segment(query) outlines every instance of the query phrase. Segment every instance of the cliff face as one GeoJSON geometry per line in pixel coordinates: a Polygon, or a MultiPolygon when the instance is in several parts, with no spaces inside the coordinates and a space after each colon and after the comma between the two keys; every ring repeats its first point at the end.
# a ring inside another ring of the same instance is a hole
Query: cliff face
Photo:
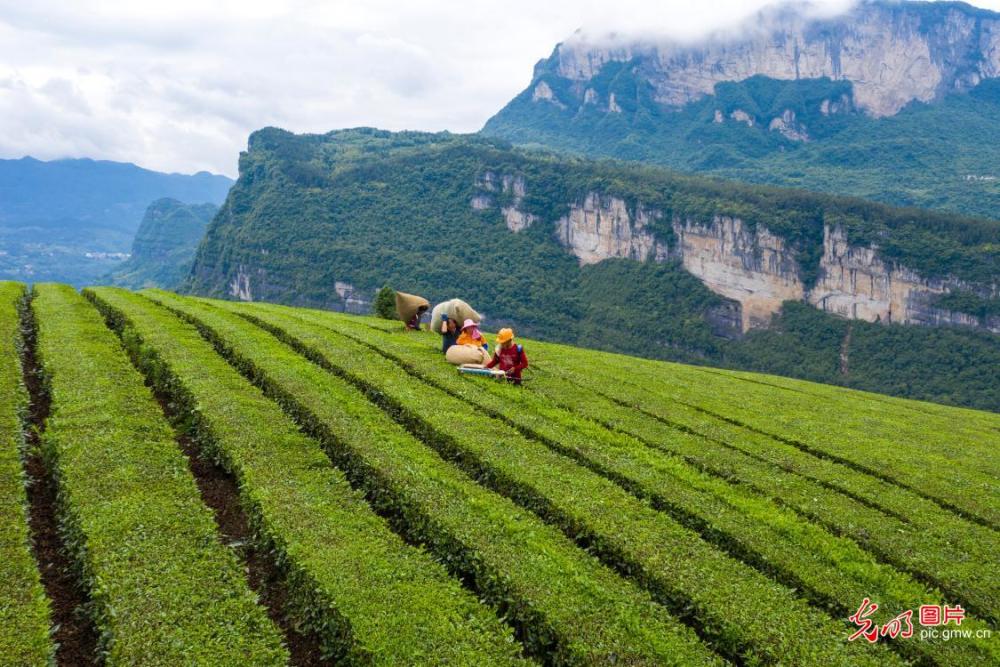
{"type": "MultiPolygon", "coordinates": [[[[718,82],[739,81],[758,75],[784,80],[827,78],[852,82],[855,105],[874,117],[891,116],[912,101],[930,102],[949,92],[969,90],[983,80],[1000,77],[1000,15],[957,3],[863,2],[837,18],[816,18],[788,6],[764,11],[742,29],[731,34],[716,34],[692,45],[673,42],[635,42],[613,37],[593,38],[577,35],[559,45],[551,58],[537,66],[532,99],[537,103],[569,104],[565,97],[556,97],[546,76],[556,76],[571,82],[576,103],[602,106],[610,111],[617,105],[610,100],[599,100],[591,83],[608,63],[631,63],[642,79],[650,84],[657,103],[676,108],[711,93],[718,82]]],[[[827,108],[839,102],[830,99],[827,108]]]]}
{"type": "Polygon", "coordinates": [[[543,146],[589,157],[606,157],[647,163],[734,180],[852,196],[886,203],[993,218],[1000,207],[1000,123],[1000,14],[956,2],[876,1],[857,4],[840,16],[819,17],[805,0],[766,11],[736,28],[692,41],[675,42],[651,32],[641,36],[576,33],[537,64],[528,86],[486,122],[480,134],[524,146],[543,146]]]}
{"type": "Polygon", "coordinates": [[[675,240],[672,246],[657,237],[650,224],[663,218],[663,212],[637,205],[631,209],[623,199],[590,191],[582,200],[569,204],[569,213],[555,221],[554,236],[583,266],[615,258],[662,262],[675,257],[713,292],[740,304],[739,320],[742,331],[768,326],[785,301],[805,301],[820,309],[845,318],[884,323],[969,326],[1000,333],[1000,321],[933,307],[933,297],[956,290],[974,291],[985,296],[996,296],[998,288],[973,285],[954,279],[927,279],[910,269],[883,261],[875,247],[852,245],[841,227],[824,226],[823,251],[815,284],[810,287],[802,279],[795,249],[761,224],[753,228],[737,217],[715,215],[709,223],[676,216],[669,220],[675,240]]]}
{"type": "Polygon", "coordinates": [[[683,222],[676,218],[672,223],[678,242],[675,252],[680,256],[684,267],[714,292],[739,302],[741,306],[741,322],[743,331],[769,325],[772,315],[780,310],[782,302],[786,300],[802,300],[805,288],[799,278],[794,254],[787,248],[786,243],[763,228],[751,232],[739,218],[717,216],[707,225],[688,220],[683,222]]]}
{"type": "Polygon", "coordinates": [[[631,214],[624,200],[614,197],[604,197],[592,192],[587,195],[582,202],[575,202],[570,207],[570,212],[556,222],[556,235],[560,242],[578,257],[581,264],[592,264],[610,258],[626,258],[640,261],[653,260],[661,261],[667,258],[667,248],[665,244],[658,242],[648,226],[651,221],[662,216],[660,212],[639,207],[631,214]]]}
{"type": "Polygon", "coordinates": [[[932,325],[956,325],[978,327],[1000,334],[1000,317],[980,318],[959,312],[937,308],[932,305],[933,297],[959,290],[975,292],[987,297],[995,297],[998,292],[997,286],[973,285],[953,278],[929,279],[906,267],[885,262],[879,256],[876,248],[850,245],[842,229],[824,227],[824,252],[821,260],[819,280],[806,295],[808,302],[823,310],[845,317],[875,322],[932,325]]]}

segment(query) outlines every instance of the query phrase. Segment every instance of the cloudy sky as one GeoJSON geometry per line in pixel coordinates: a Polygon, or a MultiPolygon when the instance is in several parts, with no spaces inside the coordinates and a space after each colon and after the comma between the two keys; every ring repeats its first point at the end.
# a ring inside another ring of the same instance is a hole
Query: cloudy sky
{"type": "MultiPolygon", "coordinates": [[[[203,169],[235,176],[237,157],[251,131],[271,124],[302,133],[363,125],[394,129],[473,131],[529,83],[533,64],[575,30],[661,33],[686,38],[737,22],[759,9],[768,0],[647,0],[505,0],[373,0],[312,2],[305,0],[238,1],[174,0],[153,3],[140,0],[0,0],[0,157],[90,157],[133,162],[156,170],[190,172],[203,169]]],[[[843,8],[849,0],[819,0],[825,10],[843,8]]],[[[975,0],[978,6],[1000,9],[1000,0],[975,0]]]]}

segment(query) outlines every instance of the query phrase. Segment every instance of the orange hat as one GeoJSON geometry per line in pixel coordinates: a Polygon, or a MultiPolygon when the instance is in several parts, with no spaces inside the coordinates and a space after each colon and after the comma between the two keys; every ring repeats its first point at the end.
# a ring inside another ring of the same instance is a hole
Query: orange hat
{"type": "Polygon", "coordinates": [[[506,343],[514,338],[514,331],[510,328],[503,328],[498,332],[496,340],[500,344],[506,343]]]}

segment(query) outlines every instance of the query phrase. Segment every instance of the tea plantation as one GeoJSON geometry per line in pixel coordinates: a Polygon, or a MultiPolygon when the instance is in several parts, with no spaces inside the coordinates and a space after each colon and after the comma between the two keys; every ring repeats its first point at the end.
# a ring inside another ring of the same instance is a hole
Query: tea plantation
{"type": "Polygon", "coordinates": [[[776,377],[660,362],[521,339],[531,363],[523,387],[459,375],[441,356],[437,336],[378,319],[259,303],[239,303],[179,296],[168,292],[0,283],[0,664],[381,665],[1000,665],[1000,416],[776,377]]]}

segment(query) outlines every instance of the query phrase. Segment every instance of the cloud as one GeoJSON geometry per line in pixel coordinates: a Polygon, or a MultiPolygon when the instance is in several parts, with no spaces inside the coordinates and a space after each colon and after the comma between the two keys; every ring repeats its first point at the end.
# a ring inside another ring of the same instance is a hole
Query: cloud
{"type": "MultiPolygon", "coordinates": [[[[586,35],[618,33],[684,38],[731,26],[763,7],[766,0],[715,0],[709,4],[685,1],[510,0],[503,4],[478,0],[426,0],[403,3],[393,0],[346,1],[261,0],[172,0],[168,4],[113,0],[82,0],[70,3],[53,0],[0,0],[0,157],[19,157],[27,153],[43,159],[81,156],[134,162],[158,170],[191,172],[203,169],[234,176],[238,154],[251,131],[270,124],[299,132],[324,132],[335,128],[365,125],[394,129],[473,131],[529,83],[533,64],[580,27],[586,35]]],[[[822,11],[837,11],[847,0],[820,0],[814,5],[822,11]]],[[[985,0],[976,4],[1000,9],[1000,0],[985,0]]]]}
{"type": "Polygon", "coordinates": [[[748,2],[744,0],[715,0],[695,5],[695,9],[683,8],[679,2],[656,3],[639,0],[618,0],[614,3],[593,2],[587,17],[571,39],[595,42],[627,40],[672,41],[692,41],[704,38],[713,33],[726,33],[737,30],[760,29],[768,11],[780,10],[781,6],[795,6],[796,11],[815,17],[834,16],[845,12],[860,0],[785,0],[781,2],[748,2]]]}

